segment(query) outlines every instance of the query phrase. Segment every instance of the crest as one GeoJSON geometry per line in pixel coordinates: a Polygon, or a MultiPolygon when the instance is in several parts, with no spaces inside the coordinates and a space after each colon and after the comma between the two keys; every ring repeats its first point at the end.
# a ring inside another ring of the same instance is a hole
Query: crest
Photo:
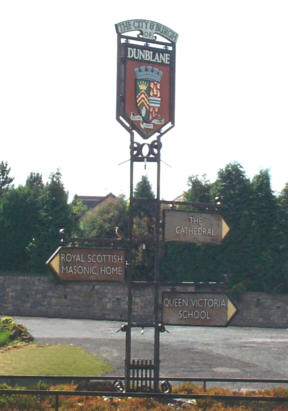
{"type": "MultiPolygon", "coordinates": [[[[171,110],[171,70],[169,64],[152,64],[151,60],[156,59],[160,53],[158,51],[137,48],[128,46],[126,54],[130,57],[126,60],[125,73],[125,94],[124,119],[128,122],[132,129],[136,130],[143,138],[149,138],[167,124],[172,121],[173,114],[171,110]],[[136,57],[144,55],[151,59],[147,62],[142,60],[138,61],[136,57]]],[[[170,57],[169,53],[164,53],[166,54],[170,57]]]]}
{"type": "Polygon", "coordinates": [[[156,67],[143,65],[134,69],[136,81],[135,88],[135,96],[138,114],[131,112],[130,119],[135,122],[139,122],[139,126],[144,130],[153,130],[155,125],[163,125],[165,120],[165,119],[161,117],[161,79],[163,72],[156,67]]]}

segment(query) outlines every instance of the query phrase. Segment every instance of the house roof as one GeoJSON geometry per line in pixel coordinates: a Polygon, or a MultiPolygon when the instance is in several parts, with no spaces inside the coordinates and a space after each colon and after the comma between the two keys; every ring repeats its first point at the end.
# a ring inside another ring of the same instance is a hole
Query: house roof
{"type": "Polygon", "coordinates": [[[90,209],[91,209],[107,201],[108,200],[115,199],[116,197],[114,194],[110,193],[105,196],[91,196],[75,195],[76,199],[80,201],[90,209]]]}
{"type": "Polygon", "coordinates": [[[185,197],[185,192],[183,192],[183,193],[177,196],[173,201],[184,201],[185,200],[184,195],[185,197]]]}

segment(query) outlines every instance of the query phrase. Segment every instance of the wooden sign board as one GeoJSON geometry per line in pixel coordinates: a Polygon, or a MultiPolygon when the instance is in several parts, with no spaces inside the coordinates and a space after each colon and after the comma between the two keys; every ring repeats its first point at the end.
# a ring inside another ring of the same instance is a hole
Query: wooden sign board
{"type": "Polygon", "coordinates": [[[236,307],[234,305],[226,295],[213,293],[164,292],[162,295],[162,321],[164,324],[177,325],[202,326],[227,326],[237,311],[236,307]]]}
{"type": "Polygon", "coordinates": [[[125,279],[125,255],[124,250],[114,249],[101,249],[89,248],[67,247],[59,247],[46,263],[61,280],[70,281],[106,281],[123,282],[125,279]]]}
{"type": "Polygon", "coordinates": [[[225,236],[229,232],[229,228],[223,219],[219,214],[203,213],[198,213],[175,210],[164,210],[164,240],[167,241],[190,242],[195,243],[209,243],[220,244],[225,236]]]}

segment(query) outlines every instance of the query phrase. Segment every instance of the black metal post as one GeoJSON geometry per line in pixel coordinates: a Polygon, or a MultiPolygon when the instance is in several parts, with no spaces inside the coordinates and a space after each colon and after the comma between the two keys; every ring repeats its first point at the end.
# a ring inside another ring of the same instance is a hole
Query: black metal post
{"type": "MultiPolygon", "coordinates": [[[[160,259],[160,208],[161,204],[160,195],[160,167],[161,161],[160,157],[161,143],[161,136],[157,136],[157,145],[153,142],[154,146],[157,147],[157,156],[151,159],[148,154],[146,158],[142,152],[135,154],[134,132],[130,131],[130,197],[129,220],[129,236],[130,244],[128,261],[131,262],[132,257],[131,248],[133,244],[133,231],[134,209],[135,203],[133,190],[134,184],[133,178],[134,170],[134,161],[144,161],[149,160],[157,163],[157,196],[154,205],[154,211],[155,225],[153,242],[155,246],[154,251],[153,281],[154,291],[154,311],[153,315],[154,333],[154,345],[153,384],[153,391],[158,393],[159,389],[160,359],[160,341],[159,318],[159,289],[160,277],[159,273],[160,259]]],[[[133,283],[131,274],[133,270],[129,264],[127,272],[128,300],[128,311],[126,331],[126,346],[125,369],[125,384],[126,392],[133,390],[134,386],[134,378],[132,375],[132,382],[133,386],[131,388],[131,370],[134,373],[133,363],[131,366],[131,336],[132,320],[133,302],[132,285],[133,283]]],[[[137,373],[137,384],[139,383],[138,379],[139,375],[137,373]]],[[[145,361],[140,363],[144,367],[145,361]]],[[[142,377],[144,376],[140,373],[142,377]]]]}
{"type": "MultiPolygon", "coordinates": [[[[133,301],[131,279],[131,266],[129,265],[127,270],[128,300],[128,306],[126,334],[125,351],[126,352],[125,359],[125,388],[126,392],[130,391],[130,375],[131,353],[131,333],[132,313],[133,301]]],[[[133,183],[134,185],[133,176],[133,151],[134,137],[134,133],[132,130],[130,133],[130,193],[129,216],[129,235],[130,245],[129,249],[128,258],[129,264],[131,261],[131,248],[133,236],[133,220],[134,214],[133,191],[133,183]]]]}
{"type": "MultiPolygon", "coordinates": [[[[160,267],[160,166],[161,162],[160,151],[159,149],[159,154],[157,162],[157,192],[155,216],[155,243],[154,266],[154,368],[154,392],[158,392],[159,390],[160,359],[160,342],[159,319],[159,286],[160,276],[159,271],[160,267]]],[[[158,147],[161,147],[161,139],[159,135],[157,139],[158,147]]]]}

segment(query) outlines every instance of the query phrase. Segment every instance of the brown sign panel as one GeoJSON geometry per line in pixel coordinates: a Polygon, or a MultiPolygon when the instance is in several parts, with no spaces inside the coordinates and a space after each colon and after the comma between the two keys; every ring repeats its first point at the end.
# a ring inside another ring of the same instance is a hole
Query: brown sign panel
{"type": "Polygon", "coordinates": [[[226,295],[213,293],[196,293],[174,292],[164,292],[162,295],[162,321],[164,324],[177,325],[202,326],[226,326],[237,312],[236,308],[226,295]]]}
{"type": "Polygon", "coordinates": [[[197,243],[211,243],[220,244],[223,239],[229,231],[229,228],[221,216],[218,214],[198,213],[174,210],[164,210],[164,241],[171,241],[188,242],[197,243]]]}
{"type": "Polygon", "coordinates": [[[156,36],[152,36],[151,41],[147,42],[137,36],[131,42],[131,36],[127,41],[127,36],[123,33],[140,30],[144,39],[145,34],[150,36],[152,32],[150,32],[150,27],[158,28],[157,34],[162,26],[154,22],[146,21],[146,30],[140,25],[139,20],[132,20],[127,22],[123,22],[116,25],[118,36],[118,67],[117,98],[117,119],[125,128],[129,128],[134,130],[144,138],[147,139],[157,132],[161,133],[163,129],[167,132],[166,127],[172,128],[174,124],[175,77],[175,42],[178,36],[171,30],[169,32],[163,28],[162,35],[168,40],[164,42],[156,41],[156,36]]]}
{"type": "Polygon", "coordinates": [[[74,281],[102,281],[123,282],[125,279],[125,255],[124,250],[114,249],[101,249],[89,248],[67,247],[59,247],[46,263],[56,274],[61,280],[74,281]]]}

